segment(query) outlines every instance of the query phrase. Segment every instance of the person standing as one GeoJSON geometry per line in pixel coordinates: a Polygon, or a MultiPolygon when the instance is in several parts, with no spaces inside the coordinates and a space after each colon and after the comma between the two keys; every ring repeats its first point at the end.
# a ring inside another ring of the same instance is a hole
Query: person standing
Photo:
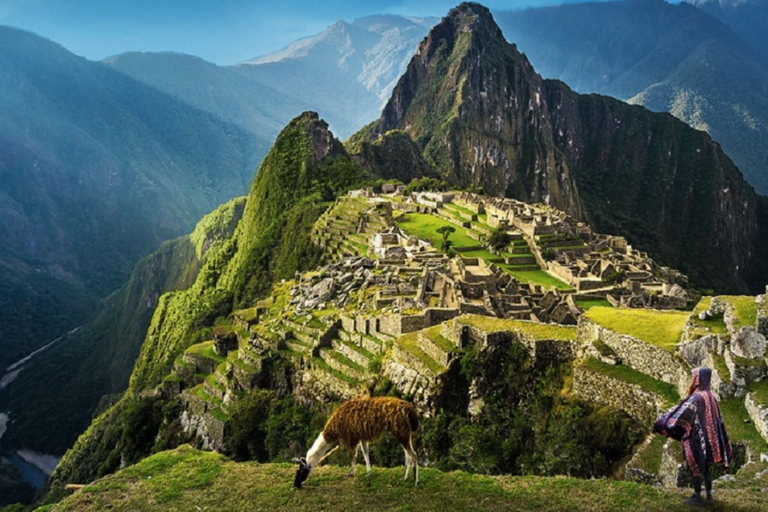
{"type": "Polygon", "coordinates": [[[694,494],[685,500],[685,504],[700,505],[705,503],[701,496],[701,485],[703,476],[707,496],[706,503],[712,504],[712,486],[711,465],[722,464],[726,467],[731,463],[732,447],[727,434],[716,397],[711,391],[711,368],[694,368],[692,372],[692,381],[688,390],[688,396],[658,419],[654,425],[653,432],[682,442],[684,458],[693,476],[694,494]]]}

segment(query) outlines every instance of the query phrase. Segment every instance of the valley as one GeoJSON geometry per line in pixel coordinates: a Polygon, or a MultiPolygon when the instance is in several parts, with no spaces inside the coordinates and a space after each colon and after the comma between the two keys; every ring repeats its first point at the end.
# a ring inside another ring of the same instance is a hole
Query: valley
{"type": "Polygon", "coordinates": [[[650,434],[654,420],[687,394],[692,368],[708,367],[735,453],[730,467],[714,469],[718,510],[758,510],[768,469],[768,197],[762,196],[763,60],[737,34],[692,5],[635,0],[497,13],[475,3],[462,3],[439,19],[382,15],[342,21],[281,51],[233,66],[220,66],[183,54],[130,52],[93,63],[41,37],[0,26],[0,96],[9,98],[0,111],[0,233],[7,242],[0,255],[0,360],[0,507],[18,501],[50,510],[238,508],[268,503],[273,507],[370,505],[374,509],[420,506],[420,495],[435,509],[460,509],[483,496],[481,508],[647,510],[679,510],[680,490],[691,483],[678,443],[650,434]],[[303,491],[291,491],[288,461],[301,456],[339,402],[358,396],[396,396],[414,403],[421,417],[416,442],[425,477],[421,495],[396,483],[403,452],[390,436],[371,448],[375,474],[343,481],[340,472],[350,455],[338,452],[303,491]],[[591,25],[618,26],[628,16],[652,31],[619,41],[591,25]],[[677,21],[685,34],[712,34],[695,48],[668,35],[677,21]],[[691,83],[708,61],[726,79],[691,83]],[[667,56],[663,74],[640,53],[667,56]],[[545,45],[535,32],[546,25],[553,36],[545,45]],[[599,44],[578,46],[587,31],[599,44]],[[606,73],[592,83],[581,74],[606,73]],[[578,21],[563,29],[570,12],[578,21]]]}

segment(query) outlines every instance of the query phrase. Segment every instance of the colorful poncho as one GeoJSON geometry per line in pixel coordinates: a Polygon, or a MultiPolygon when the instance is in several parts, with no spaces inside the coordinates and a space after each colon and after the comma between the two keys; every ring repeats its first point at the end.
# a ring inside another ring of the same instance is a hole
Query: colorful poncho
{"type": "Polygon", "coordinates": [[[732,449],[720,412],[717,401],[710,389],[711,370],[707,368],[697,368],[692,371],[694,392],[657,420],[653,428],[654,432],[673,439],[682,441],[685,460],[694,476],[699,476],[711,464],[723,463],[727,467],[731,461],[732,449]]]}

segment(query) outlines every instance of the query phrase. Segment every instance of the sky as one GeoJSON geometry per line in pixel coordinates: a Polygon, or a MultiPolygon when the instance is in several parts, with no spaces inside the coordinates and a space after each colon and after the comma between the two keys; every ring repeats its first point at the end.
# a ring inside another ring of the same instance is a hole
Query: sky
{"type": "MultiPolygon", "coordinates": [[[[339,19],[350,21],[365,15],[387,13],[419,17],[444,15],[461,0],[126,0],[0,0],[0,25],[8,25],[28,30],[58,43],[74,53],[96,61],[127,51],[173,51],[195,55],[221,65],[234,64],[281,49],[297,39],[317,34],[339,19]]],[[[480,2],[494,10],[507,10],[572,2],[575,0],[487,0],[480,2]]]]}

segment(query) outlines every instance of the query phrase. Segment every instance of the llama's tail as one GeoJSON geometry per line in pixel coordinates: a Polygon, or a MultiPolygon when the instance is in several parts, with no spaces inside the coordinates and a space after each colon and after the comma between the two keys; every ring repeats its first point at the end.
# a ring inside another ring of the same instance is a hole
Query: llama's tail
{"type": "Polygon", "coordinates": [[[418,413],[415,407],[410,403],[407,411],[409,421],[411,429],[411,431],[416,431],[419,426],[419,420],[418,413]]]}

